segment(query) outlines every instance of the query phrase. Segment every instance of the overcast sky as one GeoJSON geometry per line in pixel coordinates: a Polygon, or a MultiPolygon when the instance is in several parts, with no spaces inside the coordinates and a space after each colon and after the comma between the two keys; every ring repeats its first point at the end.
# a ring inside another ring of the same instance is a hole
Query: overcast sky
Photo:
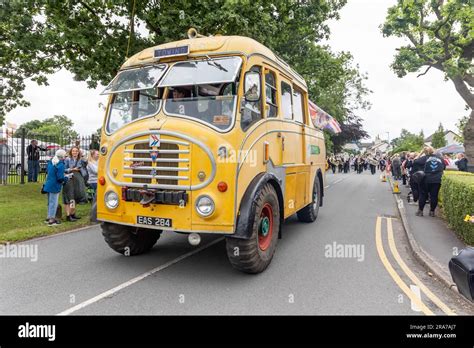
{"type": "MultiPolygon", "coordinates": [[[[367,85],[373,92],[370,96],[372,110],[360,112],[360,116],[364,119],[364,127],[372,138],[379,134],[381,138],[387,139],[387,131],[391,139],[398,136],[402,127],[417,133],[423,128],[426,137],[434,132],[440,122],[448,129],[456,131],[455,123],[467,113],[464,109],[465,104],[450,81],[445,82],[442,73],[432,70],[425,76],[417,78],[415,73],[400,79],[389,69],[396,48],[405,43],[402,39],[392,38],[383,38],[380,32],[379,25],[383,23],[388,7],[394,4],[397,0],[349,0],[347,5],[342,9],[340,21],[331,22],[331,38],[329,43],[334,51],[348,51],[353,54],[355,62],[359,64],[361,71],[368,73],[367,85]]],[[[50,86],[38,86],[34,83],[28,82],[24,95],[32,104],[27,108],[18,108],[6,115],[8,121],[19,125],[32,119],[43,119],[58,114],[64,114],[74,121],[76,130],[85,135],[92,133],[101,126],[104,113],[98,104],[106,102],[106,97],[99,95],[103,88],[88,89],[85,83],[74,81],[70,73],[63,70],[51,76],[49,80],[50,86]]]]}

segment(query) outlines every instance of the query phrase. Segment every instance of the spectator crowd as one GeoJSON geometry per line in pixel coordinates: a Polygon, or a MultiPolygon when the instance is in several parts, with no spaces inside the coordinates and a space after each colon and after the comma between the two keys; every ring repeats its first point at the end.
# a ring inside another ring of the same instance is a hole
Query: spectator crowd
{"type": "Polygon", "coordinates": [[[460,171],[468,171],[468,161],[463,153],[458,153],[453,159],[454,155],[437,153],[431,146],[425,146],[421,152],[403,152],[388,156],[360,155],[356,156],[346,154],[327,157],[326,169],[336,173],[348,173],[352,170],[359,174],[366,170],[370,169],[371,174],[374,175],[377,169],[392,176],[394,180],[401,180],[403,185],[410,187],[408,199],[418,205],[417,216],[423,216],[423,212],[426,204],[430,205],[429,216],[435,216],[435,211],[438,204],[438,198],[441,185],[441,179],[445,169],[456,169],[460,171]]]}
{"type": "Polygon", "coordinates": [[[95,199],[97,187],[97,175],[99,154],[95,145],[91,144],[90,149],[86,158],[82,154],[81,150],[78,146],[74,146],[67,152],[62,149],[57,150],[54,157],[47,163],[47,173],[46,180],[41,191],[48,195],[48,209],[46,223],[50,226],[54,226],[61,223],[62,209],[59,203],[59,197],[61,193],[63,206],[66,213],[66,221],[73,222],[81,218],[76,213],[76,204],[87,204],[95,199]]]}

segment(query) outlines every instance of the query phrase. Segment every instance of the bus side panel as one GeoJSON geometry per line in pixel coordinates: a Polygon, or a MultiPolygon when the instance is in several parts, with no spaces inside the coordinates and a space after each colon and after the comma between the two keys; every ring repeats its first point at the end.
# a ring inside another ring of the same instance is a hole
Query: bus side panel
{"type": "Polygon", "coordinates": [[[286,178],[285,193],[284,198],[285,206],[284,217],[286,218],[295,213],[296,211],[296,195],[297,179],[297,175],[295,172],[289,173],[287,171],[286,178]]]}
{"type": "Polygon", "coordinates": [[[325,172],[325,159],[326,155],[324,138],[322,131],[312,128],[306,127],[306,142],[307,140],[306,154],[309,161],[311,167],[310,174],[310,178],[309,184],[307,187],[307,191],[309,200],[311,200],[314,180],[319,169],[321,171],[322,175],[323,182],[321,184],[324,188],[325,172]]]}

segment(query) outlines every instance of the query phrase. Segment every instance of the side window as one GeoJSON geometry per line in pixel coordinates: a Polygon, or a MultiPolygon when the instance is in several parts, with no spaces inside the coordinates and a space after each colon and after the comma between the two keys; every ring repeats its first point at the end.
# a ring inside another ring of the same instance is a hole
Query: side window
{"type": "MultiPolygon", "coordinates": [[[[246,130],[254,123],[261,119],[262,119],[262,97],[257,101],[249,101],[244,97],[242,101],[241,114],[241,126],[242,130],[246,130]]],[[[250,71],[255,71],[260,73],[261,71],[260,67],[255,66],[250,69],[250,71]]],[[[255,86],[257,90],[261,87],[255,86]]]]}
{"type": "Polygon", "coordinates": [[[282,112],[284,119],[293,119],[292,108],[292,94],[291,87],[288,83],[282,82],[281,87],[281,102],[282,112]]]}
{"type": "Polygon", "coordinates": [[[277,117],[278,112],[277,99],[276,93],[277,95],[276,81],[274,73],[269,71],[265,75],[265,87],[266,105],[268,106],[267,111],[267,117],[277,117]]]}
{"type": "Polygon", "coordinates": [[[304,102],[302,94],[299,90],[295,89],[293,95],[293,107],[294,119],[295,121],[300,123],[304,123],[304,106],[303,102],[304,102]]]}

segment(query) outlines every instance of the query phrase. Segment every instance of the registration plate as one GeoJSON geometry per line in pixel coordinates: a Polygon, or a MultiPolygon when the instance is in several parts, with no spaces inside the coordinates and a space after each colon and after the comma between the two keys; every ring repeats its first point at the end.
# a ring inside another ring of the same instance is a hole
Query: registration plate
{"type": "Polygon", "coordinates": [[[152,226],[165,227],[172,227],[172,219],[167,218],[153,217],[141,216],[137,216],[137,224],[152,226]]]}

